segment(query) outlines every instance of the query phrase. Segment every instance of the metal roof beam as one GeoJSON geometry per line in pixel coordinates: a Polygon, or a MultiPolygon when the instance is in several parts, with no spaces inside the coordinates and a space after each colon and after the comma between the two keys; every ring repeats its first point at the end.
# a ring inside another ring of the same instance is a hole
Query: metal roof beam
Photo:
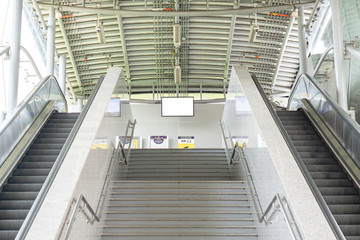
{"type": "Polygon", "coordinates": [[[272,84],[272,88],[273,86],[273,89],[276,84],[276,82],[280,67],[285,51],[288,39],[292,30],[295,19],[292,15],[291,17],[288,26],[288,28],[284,37],[281,49],[280,51],[278,60],[276,66],[275,73],[273,77],[272,84]]]}
{"type": "MultiPolygon", "coordinates": [[[[127,81],[131,81],[131,78],[129,64],[127,50],[126,44],[124,31],[122,18],[119,14],[117,17],[117,21],[119,28],[121,43],[123,55],[124,60],[125,68],[126,73],[125,73],[127,81]]],[[[120,7],[121,6],[117,6],[118,10],[120,7]]]]}
{"type": "Polygon", "coordinates": [[[82,86],[81,81],[77,67],[75,60],[70,44],[69,40],[67,36],[64,24],[62,19],[60,15],[58,18],[59,26],[61,30],[64,40],[68,53],[70,59],[74,72],[76,79],[80,89],[82,89],[82,86]]]}
{"type": "MultiPolygon", "coordinates": [[[[108,15],[131,16],[164,16],[168,17],[195,16],[208,16],[231,15],[246,15],[254,13],[269,12],[276,11],[293,10],[294,7],[298,7],[303,6],[303,7],[310,6],[314,6],[316,0],[310,0],[308,1],[294,4],[294,5],[287,4],[281,5],[267,6],[249,7],[233,9],[223,10],[217,10],[195,11],[157,11],[131,10],[109,9],[89,7],[83,7],[62,5],[61,8],[62,11],[66,11],[99,14],[108,15]]],[[[53,4],[38,2],[40,6],[48,7],[51,6],[60,7],[56,4],[53,4]]]]}

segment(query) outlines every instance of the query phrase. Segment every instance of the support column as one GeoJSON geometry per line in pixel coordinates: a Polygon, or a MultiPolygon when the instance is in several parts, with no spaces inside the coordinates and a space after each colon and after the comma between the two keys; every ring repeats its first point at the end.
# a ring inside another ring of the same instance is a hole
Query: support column
{"type": "Polygon", "coordinates": [[[46,75],[54,75],[54,63],[55,43],[55,11],[54,7],[50,7],[49,10],[48,28],[47,37],[47,44],[46,63],[46,75]]]}
{"type": "Polygon", "coordinates": [[[80,113],[82,111],[83,107],[83,99],[79,98],[77,100],[77,109],[80,113]]]}
{"type": "Polygon", "coordinates": [[[332,15],[332,28],[333,32],[334,52],[335,72],[336,80],[336,84],[337,100],[339,104],[346,112],[348,111],[347,94],[347,87],[345,73],[344,47],[343,36],[342,24],[341,15],[341,7],[340,0],[330,0],[332,15]]]}
{"type": "Polygon", "coordinates": [[[306,36],[306,28],[304,14],[304,7],[300,6],[298,9],[298,30],[299,50],[299,74],[308,73],[307,63],[307,59],[306,36]]]}
{"type": "Polygon", "coordinates": [[[58,79],[59,85],[64,95],[66,94],[66,55],[60,55],[59,60],[59,81],[58,79]]]}
{"type": "Polygon", "coordinates": [[[13,0],[14,7],[13,5],[12,29],[12,33],[10,47],[10,72],[8,88],[7,105],[7,116],[10,116],[13,111],[17,105],[18,87],[19,70],[20,56],[20,50],[21,32],[22,12],[23,0],[13,0]]]}

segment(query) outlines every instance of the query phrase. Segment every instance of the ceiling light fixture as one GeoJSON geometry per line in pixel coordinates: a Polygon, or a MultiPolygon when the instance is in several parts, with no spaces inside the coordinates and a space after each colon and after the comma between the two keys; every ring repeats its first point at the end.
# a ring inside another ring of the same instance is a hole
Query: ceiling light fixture
{"type": "Polygon", "coordinates": [[[104,28],[103,22],[99,20],[99,16],[98,14],[97,20],[97,24],[95,28],[97,35],[99,43],[104,44],[102,43],[106,43],[104,28]]]}
{"type": "Polygon", "coordinates": [[[248,42],[252,43],[256,40],[257,34],[259,30],[259,25],[257,23],[257,14],[255,14],[255,23],[250,23],[250,32],[248,40],[248,42]]]}

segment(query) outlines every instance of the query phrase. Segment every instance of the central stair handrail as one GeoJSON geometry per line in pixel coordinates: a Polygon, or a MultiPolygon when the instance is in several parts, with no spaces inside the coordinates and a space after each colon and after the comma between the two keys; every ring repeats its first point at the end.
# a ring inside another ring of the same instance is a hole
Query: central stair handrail
{"type": "MultiPolygon", "coordinates": [[[[105,179],[97,206],[96,210],[95,212],[88,202],[83,194],[80,194],[77,200],[70,218],[64,221],[62,230],[66,224],[68,224],[63,239],[67,240],[69,237],[76,219],[77,213],[82,212],[85,216],[87,223],[93,224],[96,220],[98,223],[101,219],[106,197],[107,195],[108,187],[114,171],[114,165],[117,159],[116,153],[113,140],[110,145],[110,148],[112,151],[105,179]],[[87,208],[91,215],[90,217],[85,211],[87,208]],[[81,207],[80,203],[84,203],[84,207],[81,207]]],[[[71,205],[69,211],[69,213],[71,209],[71,205]]]]}
{"type": "Polygon", "coordinates": [[[130,119],[128,121],[127,128],[126,128],[124,140],[122,140],[120,139],[117,146],[115,151],[117,156],[118,161],[122,164],[127,165],[129,160],[134,133],[136,122],[136,118],[132,123],[130,119]],[[127,143],[129,144],[125,155],[125,147],[124,147],[127,143]]]}
{"type": "Polygon", "coordinates": [[[238,142],[235,143],[231,153],[227,143],[229,138],[231,141],[231,147],[232,145],[232,140],[231,133],[230,128],[226,126],[224,121],[220,120],[220,124],[225,145],[227,154],[228,162],[231,165],[241,163],[243,172],[246,177],[246,181],[249,187],[250,194],[254,204],[259,222],[260,223],[265,222],[266,225],[271,223],[274,221],[272,219],[278,211],[280,212],[282,211],[285,218],[286,223],[290,230],[293,239],[299,240],[303,239],[301,232],[295,219],[291,209],[285,196],[281,198],[279,193],[276,193],[264,212],[263,212],[253,179],[252,174],[246,159],[245,154],[243,149],[247,147],[247,143],[242,143],[242,147],[240,147],[238,142]],[[229,136],[226,136],[225,131],[226,127],[229,136]]]}
{"type": "Polygon", "coordinates": [[[293,239],[299,240],[303,239],[301,232],[295,219],[289,204],[285,196],[281,197],[279,193],[276,193],[264,212],[263,212],[256,188],[253,179],[252,174],[250,169],[243,149],[247,147],[247,143],[243,143],[243,147],[240,147],[237,141],[234,146],[234,150],[232,156],[234,156],[234,163],[241,163],[242,169],[246,177],[246,181],[249,187],[251,198],[252,198],[259,222],[260,223],[264,222],[267,225],[273,222],[273,218],[277,212],[283,212],[284,217],[293,239]]]}
{"type": "Polygon", "coordinates": [[[340,228],[330,210],[323,197],[311,176],[302,159],[296,149],[291,139],[286,130],[272,106],[269,100],[260,84],[255,75],[252,75],[253,80],[257,88],[273,119],[278,127],[280,132],[285,140],[291,152],[307,182],[317,201],[323,213],[334,233],[339,240],[346,240],[340,228]]]}
{"type": "Polygon", "coordinates": [[[127,160],[129,156],[131,147],[131,143],[133,138],[134,130],[136,123],[135,119],[132,123],[129,118],[125,133],[125,137],[124,142],[126,143],[129,139],[129,147],[126,155],[124,150],[124,146],[120,140],[115,150],[113,141],[111,142],[110,147],[112,151],[111,157],[107,171],[106,176],[98,202],[97,207],[95,212],[88,202],[83,194],[80,194],[77,200],[72,213],[68,221],[64,220],[63,227],[67,223],[68,225],[65,232],[63,240],[67,240],[68,239],[72,230],[76,217],[77,213],[82,212],[87,220],[87,222],[92,224],[96,221],[99,222],[102,216],[102,213],[106,198],[109,184],[114,170],[114,165],[116,161],[126,165],[128,162],[127,160]],[[85,211],[87,208],[91,215],[90,217],[85,211]],[[80,203],[84,203],[84,207],[81,207],[80,203]]]}
{"type": "Polygon", "coordinates": [[[233,158],[234,156],[234,150],[232,147],[233,143],[232,142],[232,137],[230,131],[230,130],[226,125],[224,121],[220,120],[219,123],[221,129],[224,142],[226,150],[226,155],[228,166],[232,165],[234,162],[233,158]],[[226,128],[228,132],[228,136],[226,136],[225,130],[226,128]],[[231,148],[229,147],[228,143],[229,139],[231,142],[230,144],[231,148]]]}

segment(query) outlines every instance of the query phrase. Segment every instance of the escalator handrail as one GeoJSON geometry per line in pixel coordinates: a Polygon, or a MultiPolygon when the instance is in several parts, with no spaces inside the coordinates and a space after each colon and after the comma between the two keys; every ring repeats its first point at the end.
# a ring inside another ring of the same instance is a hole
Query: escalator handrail
{"type": "Polygon", "coordinates": [[[307,78],[312,84],[326,99],[330,104],[331,106],[336,112],[343,120],[353,131],[360,139],[360,126],[354,122],[338,104],[331,98],[329,94],[320,87],[318,85],[315,81],[313,77],[312,77],[307,74],[302,74],[296,84],[289,98],[288,105],[287,109],[289,109],[292,98],[293,100],[295,90],[298,86],[301,81],[299,80],[303,77],[307,78]]]}
{"type": "MultiPolygon", "coordinates": [[[[295,92],[301,81],[306,81],[303,79],[307,79],[312,85],[326,100],[329,104],[333,110],[334,114],[339,117],[339,123],[342,119],[343,126],[346,126],[349,130],[352,135],[353,133],[352,139],[360,139],[360,126],[354,120],[350,118],[342,108],[334,101],[326,91],[319,87],[314,78],[306,74],[302,74],[296,84],[290,96],[288,101],[288,105],[287,109],[289,109],[292,101],[294,97],[295,92]]],[[[351,144],[347,144],[347,140],[343,137],[339,135],[327,121],[323,119],[325,123],[332,133],[339,141],[346,151],[351,157],[355,164],[360,168],[360,162],[359,155],[356,150],[351,144]]],[[[307,98],[305,99],[312,100],[307,98]]]]}
{"type": "Polygon", "coordinates": [[[5,119],[5,121],[0,126],[0,137],[4,131],[9,127],[14,120],[22,111],[27,105],[31,100],[46,83],[51,80],[55,82],[58,89],[61,94],[60,95],[63,100],[65,104],[66,112],[68,108],[66,99],[55,77],[53,76],[46,76],[42,81],[38,83],[35,87],[21,102],[14,110],[14,111],[10,117],[5,119]]]}
{"type": "Polygon", "coordinates": [[[84,108],[80,114],[66,141],[46,179],[32,206],[19,231],[15,239],[17,240],[21,240],[25,239],[26,235],[28,232],[41,206],[41,205],[45,198],[57,173],[61,166],[63,161],[75,138],[85,117],[87,114],[89,109],[92,104],[99,89],[103,81],[104,77],[101,77],[97,83],[84,108]]]}
{"type": "Polygon", "coordinates": [[[273,108],[263,89],[257,79],[253,73],[252,77],[255,84],[267,107],[275,122],[279,129],[287,144],[299,167],[316,199],[328,222],[334,233],[339,240],[346,240],[339,226],[331,212],[323,197],[311,176],[295,147],[288,134],[285,128],[281,122],[280,119],[273,108]]]}

